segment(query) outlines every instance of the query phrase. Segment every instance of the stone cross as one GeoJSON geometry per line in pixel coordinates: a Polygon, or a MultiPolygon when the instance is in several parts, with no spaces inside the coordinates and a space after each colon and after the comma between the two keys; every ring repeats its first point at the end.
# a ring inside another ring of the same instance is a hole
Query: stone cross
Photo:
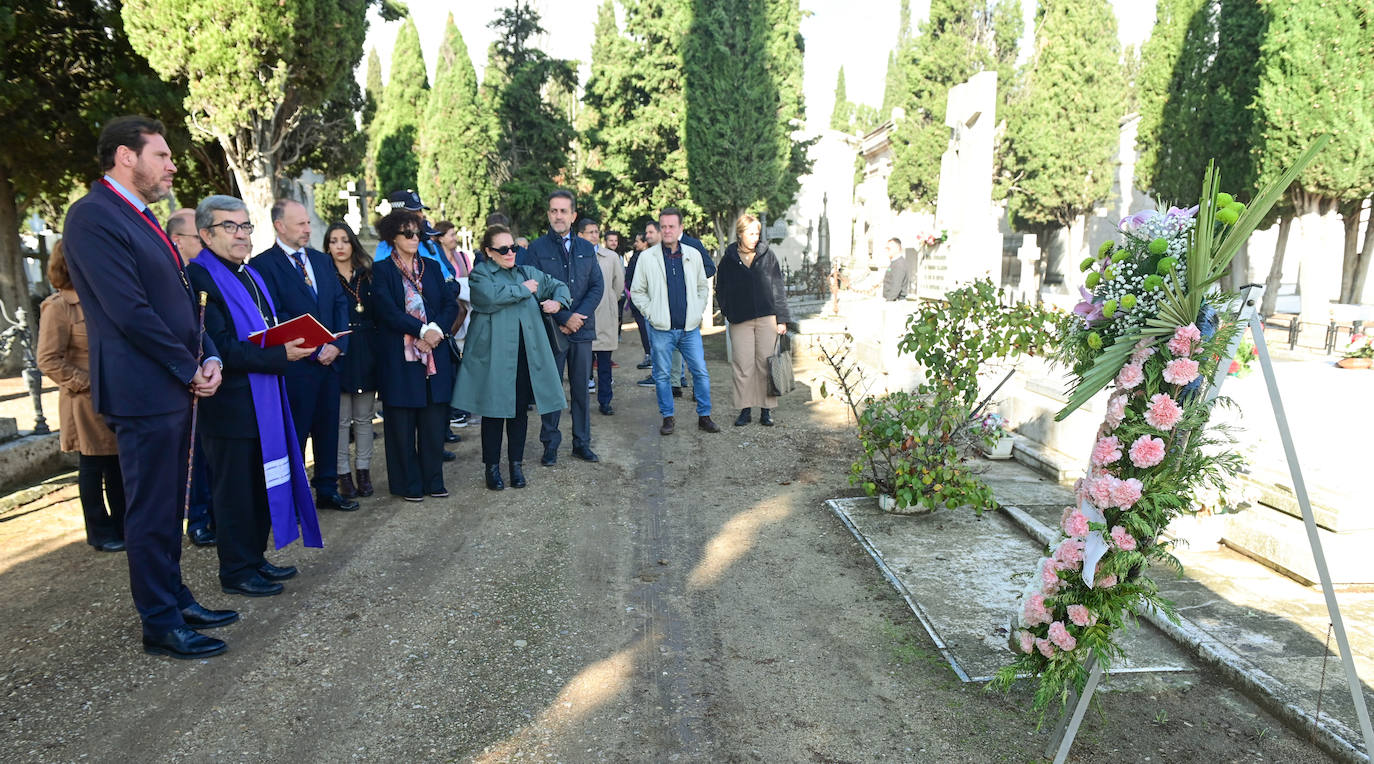
{"type": "Polygon", "coordinates": [[[364,179],[348,182],[347,190],[339,191],[339,198],[347,200],[348,210],[345,216],[345,220],[359,235],[363,235],[365,222],[361,210],[366,208],[370,197],[375,196],[374,192],[368,191],[364,179]]]}
{"type": "Polygon", "coordinates": [[[474,235],[472,231],[466,227],[457,231],[457,235],[460,249],[467,252],[472,252],[473,237],[474,235]]]}

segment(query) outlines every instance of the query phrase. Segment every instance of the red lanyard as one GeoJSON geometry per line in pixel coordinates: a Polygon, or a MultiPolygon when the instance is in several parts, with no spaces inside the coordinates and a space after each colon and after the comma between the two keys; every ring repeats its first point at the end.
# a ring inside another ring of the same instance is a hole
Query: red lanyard
{"type": "Polygon", "coordinates": [[[126,197],[117,191],[109,181],[103,178],[99,181],[133,209],[140,218],[155,231],[167,246],[169,251],[173,254],[174,260],[179,270],[183,268],[182,258],[162,228],[155,224],[126,197]]]}

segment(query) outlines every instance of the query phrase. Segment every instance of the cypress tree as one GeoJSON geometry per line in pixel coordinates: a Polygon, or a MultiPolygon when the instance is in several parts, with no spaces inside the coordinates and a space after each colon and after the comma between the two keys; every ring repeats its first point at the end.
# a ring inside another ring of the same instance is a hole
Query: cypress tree
{"type": "MultiPolygon", "coordinates": [[[[372,149],[376,144],[376,115],[384,94],[384,89],[382,77],[380,59],[375,47],[369,49],[367,64],[363,106],[361,112],[361,124],[367,143],[364,161],[364,174],[367,187],[375,193],[379,187],[375,155],[372,149]]],[[[363,215],[365,220],[371,217],[369,210],[363,209],[363,215]]],[[[366,206],[374,207],[377,200],[374,196],[366,206]]]]}
{"type": "Polygon", "coordinates": [[[444,38],[439,50],[434,86],[431,92],[421,135],[419,188],[435,219],[447,219],[459,226],[476,230],[494,207],[495,193],[490,170],[495,151],[490,120],[479,99],[476,73],[463,39],[450,13],[447,20],[444,38]]]}
{"type": "MultiPolygon", "coordinates": [[[[1007,204],[1014,226],[1043,234],[1052,228],[1068,226],[1110,195],[1124,103],[1124,83],[1116,38],[1115,16],[1107,0],[1053,0],[1042,5],[1037,15],[1035,38],[1036,51],[1027,65],[1023,86],[1007,126],[1007,163],[1016,183],[1007,204]]],[[[1070,257],[1079,243],[1070,241],[1070,257]]]]}
{"type": "Polygon", "coordinates": [[[847,132],[851,131],[853,118],[853,109],[847,98],[844,69],[842,65],[838,70],[834,95],[834,103],[830,120],[830,128],[836,130],[847,132]]]}
{"type": "Polygon", "coordinates": [[[786,159],[779,154],[778,129],[772,115],[780,113],[779,93],[768,70],[766,58],[758,55],[768,36],[765,0],[696,0],[689,45],[684,52],[687,163],[692,197],[709,214],[719,247],[729,240],[735,219],[748,208],[766,200],[777,188],[786,159]]]}
{"type": "MultiPolygon", "coordinates": [[[[1209,65],[1216,52],[1213,0],[1160,0],[1157,6],[1155,27],[1142,48],[1141,67],[1137,88],[1140,119],[1137,132],[1135,173],[1138,185],[1156,198],[1189,206],[1199,196],[1202,171],[1212,154],[1203,117],[1207,110],[1209,65]]],[[[1230,173],[1223,172],[1223,180],[1230,188],[1230,173]]]]}
{"type": "Polygon", "coordinates": [[[784,216],[800,189],[800,178],[811,171],[809,149],[816,139],[798,140],[793,135],[805,126],[805,100],[803,90],[804,41],[800,31],[802,13],[799,0],[765,0],[764,7],[766,20],[767,70],[778,98],[778,109],[774,129],[778,155],[781,161],[780,172],[771,191],[764,200],[769,215],[775,218],[784,216]]]}
{"type": "Polygon", "coordinates": [[[391,73],[375,118],[375,130],[370,153],[376,161],[379,194],[385,195],[397,190],[417,189],[419,164],[418,157],[420,122],[428,97],[429,83],[414,19],[408,18],[399,30],[392,52],[391,73]]]}

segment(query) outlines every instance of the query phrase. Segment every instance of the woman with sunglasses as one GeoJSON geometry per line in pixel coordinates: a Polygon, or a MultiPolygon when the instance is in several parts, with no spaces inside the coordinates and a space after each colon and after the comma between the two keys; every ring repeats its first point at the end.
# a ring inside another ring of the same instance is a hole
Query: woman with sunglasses
{"type": "Polygon", "coordinates": [[[448,497],[442,473],[444,436],[447,431],[447,415],[454,377],[452,358],[444,342],[445,328],[452,326],[458,311],[456,296],[434,261],[419,256],[419,236],[423,223],[418,214],[397,208],[378,223],[379,239],[392,247],[390,256],[373,264],[373,310],[378,329],[375,351],[378,359],[379,389],[384,408],[384,443],[389,492],[411,501],[422,501],[425,495],[439,498],[448,497]]]}
{"type": "Polygon", "coordinates": [[[567,285],[535,268],[515,265],[516,252],[510,231],[505,225],[492,225],[483,234],[481,249],[485,257],[474,266],[470,275],[471,316],[454,406],[480,416],[486,487],[491,490],[504,490],[500,464],[503,430],[506,437],[510,484],[514,489],[527,486],[522,467],[528,422],[527,408],[532,401],[540,414],[562,410],[566,401],[541,313],[554,314],[572,302],[567,285]]]}

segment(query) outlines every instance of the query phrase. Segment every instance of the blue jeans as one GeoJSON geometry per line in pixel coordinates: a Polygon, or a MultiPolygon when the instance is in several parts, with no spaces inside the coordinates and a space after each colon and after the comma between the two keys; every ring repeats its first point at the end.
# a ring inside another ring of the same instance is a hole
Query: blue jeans
{"type": "Polygon", "coordinates": [[[670,377],[670,358],[674,350],[679,351],[693,379],[693,388],[698,416],[708,416],[711,412],[710,382],[705,363],[703,346],[699,328],[691,330],[674,330],[660,331],[649,325],[648,329],[650,340],[653,369],[652,377],[655,383],[657,401],[661,415],[665,417],[674,415],[674,404],[672,394],[673,381],[670,377]]]}

